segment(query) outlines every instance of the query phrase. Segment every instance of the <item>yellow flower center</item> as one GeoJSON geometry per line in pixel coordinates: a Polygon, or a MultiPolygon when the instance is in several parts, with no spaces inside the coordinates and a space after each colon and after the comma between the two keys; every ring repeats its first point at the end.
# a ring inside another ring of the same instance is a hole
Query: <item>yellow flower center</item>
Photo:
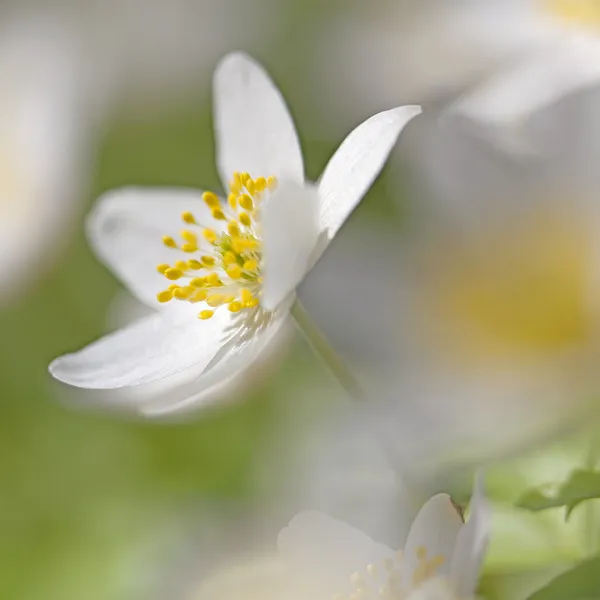
{"type": "Polygon", "coordinates": [[[594,328],[594,315],[590,309],[590,290],[592,250],[583,225],[558,216],[547,216],[523,223],[517,228],[483,236],[471,245],[449,251],[445,248],[433,258],[435,263],[426,278],[423,301],[423,318],[428,331],[436,337],[436,342],[450,342],[453,349],[451,357],[466,359],[469,364],[488,359],[493,360],[537,355],[542,352],[555,352],[577,346],[590,338],[594,328]]]}
{"type": "Polygon", "coordinates": [[[398,551],[395,559],[387,558],[381,565],[373,564],[368,564],[363,572],[355,572],[350,577],[351,593],[336,594],[332,600],[407,600],[411,593],[415,591],[427,581],[438,576],[438,570],[446,561],[444,556],[440,555],[429,557],[425,547],[421,546],[416,549],[417,564],[407,580],[403,580],[401,573],[404,559],[404,551],[398,551]]]}
{"type": "Polygon", "coordinates": [[[202,197],[218,227],[199,222],[192,212],[184,212],[181,217],[187,228],[180,232],[181,241],[169,236],[163,236],[163,244],[179,252],[181,258],[172,264],[159,264],[157,269],[171,284],[157,295],[158,301],[162,303],[178,300],[193,303],[203,303],[203,308],[197,315],[202,319],[210,319],[218,308],[225,306],[233,313],[259,307],[262,283],[261,273],[262,257],[262,246],[260,224],[260,208],[267,194],[276,188],[278,182],[274,176],[253,178],[248,174],[235,172],[229,186],[229,194],[226,202],[211,192],[205,192],[202,197]],[[185,253],[185,261],[180,253],[185,253]]]}
{"type": "Polygon", "coordinates": [[[581,26],[581,25],[594,28],[600,28],[600,0],[543,0],[545,7],[553,16],[558,17],[562,20],[575,25],[581,26]]]}

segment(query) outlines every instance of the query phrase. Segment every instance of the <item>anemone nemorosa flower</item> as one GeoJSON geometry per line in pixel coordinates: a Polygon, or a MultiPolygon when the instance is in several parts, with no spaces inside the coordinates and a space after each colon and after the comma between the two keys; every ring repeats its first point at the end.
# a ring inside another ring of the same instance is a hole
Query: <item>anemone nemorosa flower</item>
{"type": "Polygon", "coordinates": [[[225,568],[203,582],[193,596],[197,600],[217,600],[242,596],[251,599],[299,600],[308,597],[320,600],[468,600],[474,597],[481,567],[487,547],[490,525],[490,511],[482,490],[478,485],[472,498],[470,519],[466,522],[447,494],[439,494],[428,500],[418,513],[410,528],[403,549],[398,551],[375,541],[368,535],[348,524],[316,511],[301,511],[278,535],[278,553],[225,568]]]}
{"type": "Polygon", "coordinates": [[[93,343],[77,353],[61,356],[49,366],[55,378],[77,387],[95,389],[131,388],[136,395],[139,409],[160,412],[162,407],[141,407],[145,386],[160,383],[161,389],[182,388],[178,401],[167,409],[182,408],[216,395],[234,378],[251,366],[282,326],[294,301],[294,290],[377,177],[401,130],[421,109],[412,105],[376,114],[354,130],[333,155],[317,185],[305,181],[302,155],[295,128],[281,95],[261,67],[244,54],[235,53],[223,58],[214,75],[214,115],[218,172],[227,191],[225,200],[212,192],[181,189],[127,189],[110,192],[100,199],[89,220],[88,233],[93,249],[139,299],[156,309],[156,313],[93,343]]]}

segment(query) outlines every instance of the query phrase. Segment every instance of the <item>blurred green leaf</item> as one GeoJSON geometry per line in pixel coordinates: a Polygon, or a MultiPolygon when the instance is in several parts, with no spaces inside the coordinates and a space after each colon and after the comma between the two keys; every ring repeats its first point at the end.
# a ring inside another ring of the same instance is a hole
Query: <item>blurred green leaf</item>
{"type": "Polygon", "coordinates": [[[531,595],[527,600],[600,600],[600,557],[596,557],[592,559],[582,563],[552,580],[549,584],[531,595]]]}
{"type": "Polygon", "coordinates": [[[569,517],[573,510],[581,503],[587,500],[600,498],[600,472],[593,470],[578,469],[571,472],[566,481],[561,484],[532,489],[525,493],[517,502],[517,506],[534,512],[564,506],[566,510],[565,519],[569,517]]]}

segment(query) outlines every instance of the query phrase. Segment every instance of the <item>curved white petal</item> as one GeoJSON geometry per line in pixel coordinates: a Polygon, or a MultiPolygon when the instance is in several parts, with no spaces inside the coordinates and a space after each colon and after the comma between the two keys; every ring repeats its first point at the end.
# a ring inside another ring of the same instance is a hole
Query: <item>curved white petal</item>
{"type": "Polygon", "coordinates": [[[328,594],[343,593],[348,587],[351,575],[357,571],[364,575],[367,565],[372,563],[382,565],[385,558],[393,558],[395,553],[389,548],[374,541],[360,530],[317,511],[303,511],[294,517],[289,524],[279,533],[278,548],[284,559],[291,561],[298,573],[306,579],[310,577],[318,587],[319,592],[328,594]]]}
{"type": "Polygon", "coordinates": [[[233,344],[222,354],[215,365],[207,369],[196,365],[183,372],[148,386],[129,388],[125,391],[141,413],[150,417],[158,417],[169,414],[184,413],[211,405],[216,402],[234,394],[238,389],[251,387],[252,382],[259,379],[271,360],[275,361],[281,358],[282,347],[287,339],[287,309],[276,316],[269,325],[246,341],[233,344]]]}
{"type": "Polygon", "coordinates": [[[53,361],[49,368],[51,374],[57,379],[73,386],[92,389],[110,389],[143,384],[160,380],[194,366],[199,372],[210,363],[222,346],[227,327],[231,322],[231,315],[226,311],[218,311],[209,321],[202,321],[196,318],[197,307],[190,305],[177,310],[158,313],[102,338],[78,352],[60,357],[53,361]]]}
{"type": "Polygon", "coordinates": [[[478,473],[476,477],[474,491],[471,502],[471,510],[469,520],[458,535],[452,557],[450,575],[456,586],[459,596],[470,597],[475,591],[477,582],[488,544],[491,525],[491,511],[484,494],[482,474],[478,473]]]}
{"type": "Polygon", "coordinates": [[[524,57],[509,69],[486,82],[465,98],[460,101],[451,109],[475,120],[483,121],[489,124],[506,125],[521,121],[537,110],[549,105],[567,95],[600,82],[600,42],[595,36],[577,35],[570,35],[561,40],[555,40],[553,44],[542,48],[528,58],[524,57]]]}
{"type": "Polygon", "coordinates": [[[141,301],[154,308],[165,307],[156,301],[156,294],[167,287],[168,281],[155,269],[160,263],[172,264],[179,259],[186,260],[190,257],[181,251],[166,247],[162,242],[163,235],[169,235],[178,240],[181,229],[192,229],[202,241],[201,230],[184,224],[180,215],[186,211],[192,212],[197,220],[216,230],[221,230],[223,222],[213,220],[207,207],[201,199],[202,192],[190,189],[148,188],[125,188],[109,192],[100,197],[87,221],[87,232],[90,244],[97,255],[123,282],[128,289],[141,301]]]}
{"type": "Polygon", "coordinates": [[[321,229],[327,231],[332,238],[360,201],[382,169],[402,130],[409,121],[421,112],[421,108],[417,106],[405,106],[377,114],[361,124],[347,136],[328,163],[319,183],[319,192],[322,198],[320,221],[321,229]]]}
{"type": "Polygon", "coordinates": [[[262,210],[261,221],[263,238],[264,282],[261,303],[266,310],[273,310],[296,288],[312,264],[311,258],[319,237],[318,221],[320,201],[320,197],[315,187],[308,185],[304,186],[291,181],[281,182],[275,193],[270,197],[262,210]]]}
{"type": "Polygon", "coordinates": [[[235,171],[248,172],[253,177],[267,177],[273,175],[279,178],[285,177],[300,182],[304,181],[302,153],[294,124],[281,93],[261,66],[244,53],[234,53],[225,57],[217,67],[214,77],[214,115],[217,161],[217,166],[225,189],[235,171]]]}
{"type": "Polygon", "coordinates": [[[463,520],[447,494],[437,494],[428,500],[418,513],[409,531],[404,550],[405,554],[403,563],[404,573],[403,577],[405,581],[410,581],[414,570],[419,563],[417,556],[417,548],[424,547],[429,558],[440,555],[445,561],[440,569],[442,573],[449,571],[451,560],[457,537],[463,525],[463,520]]]}

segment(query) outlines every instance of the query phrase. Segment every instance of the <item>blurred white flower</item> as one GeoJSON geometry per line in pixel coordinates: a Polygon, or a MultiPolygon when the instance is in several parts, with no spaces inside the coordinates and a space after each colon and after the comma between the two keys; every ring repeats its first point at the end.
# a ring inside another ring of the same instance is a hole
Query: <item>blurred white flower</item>
{"type": "Polygon", "coordinates": [[[255,560],[222,570],[201,584],[192,597],[196,600],[235,597],[243,593],[245,597],[269,599],[322,598],[354,598],[356,593],[367,599],[384,597],[393,600],[467,600],[474,594],[488,541],[490,513],[479,482],[472,499],[470,518],[465,525],[459,511],[446,494],[437,494],[423,506],[412,524],[402,551],[398,552],[372,539],[360,530],[317,511],[300,512],[279,534],[277,556],[255,560]]]}
{"type": "Polygon", "coordinates": [[[371,236],[345,230],[303,284],[299,296],[322,330],[345,358],[353,358],[355,373],[362,378],[378,408],[370,411],[380,435],[388,441],[398,467],[425,476],[425,463],[448,477],[448,466],[483,461],[517,451],[575,425],[594,411],[600,387],[597,364],[600,353],[600,300],[598,284],[600,271],[598,187],[598,89],[589,89],[538,112],[524,123],[529,139],[546,150],[543,156],[508,156],[455,115],[425,114],[407,130],[400,143],[421,171],[414,188],[399,180],[397,189],[406,207],[396,224],[391,218],[371,236]],[[354,265],[377,260],[380,266],[367,286],[380,292],[365,311],[359,292],[361,283],[353,274],[354,265]],[[317,295],[334,296],[345,294],[344,310],[332,311],[329,305],[317,301],[317,295]],[[368,356],[360,356],[369,329],[368,356]]]}
{"type": "Polygon", "coordinates": [[[0,252],[2,259],[0,274],[0,301],[20,296],[23,286],[38,277],[65,242],[65,230],[73,222],[77,212],[76,206],[90,170],[86,141],[91,133],[93,117],[85,111],[87,90],[81,65],[77,60],[69,32],[54,22],[24,17],[6,18],[0,25],[0,81],[3,90],[0,100],[0,252]]]}
{"type": "Polygon", "coordinates": [[[364,109],[377,110],[381,103],[418,102],[422,104],[443,99],[456,99],[455,109],[475,119],[504,125],[517,123],[536,110],[566,95],[598,82],[600,78],[600,14],[596,0],[429,0],[421,2],[392,0],[377,3],[366,12],[350,11],[323,27],[322,43],[316,45],[323,84],[329,90],[331,86],[330,72],[335,69],[339,91],[331,91],[333,117],[341,108],[357,103],[364,109]]]}
{"type": "Polygon", "coordinates": [[[100,201],[89,222],[89,235],[94,249],[140,300],[159,310],[154,315],[97,342],[78,353],[58,358],[49,367],[55,378],[79,387],[105,390],[161,382],[181,385],[183,378],[194,391],[176,407],[169,405],[167,411],[197,403],[249,367],[286,321],[296,287],[376,178],[404,125],[421,110],[417,107],[404,107],[381,113],[364,122],[346,138],[327,166],[317,186],[305,182],[302,155],[294,125],[279,91],[260,67],[243,54],[231,54],[222,61],[215,74],[215,124],[218,168],[229,195],[225,202],[212,193],[189,190],[126,190],[110,193],[100,201]],[[187,228],[181,233],[182,243],[162,234],[177,231],[183,221],[187,228]],[[164,289],[167,282],[180,281],[164,289]]]}

